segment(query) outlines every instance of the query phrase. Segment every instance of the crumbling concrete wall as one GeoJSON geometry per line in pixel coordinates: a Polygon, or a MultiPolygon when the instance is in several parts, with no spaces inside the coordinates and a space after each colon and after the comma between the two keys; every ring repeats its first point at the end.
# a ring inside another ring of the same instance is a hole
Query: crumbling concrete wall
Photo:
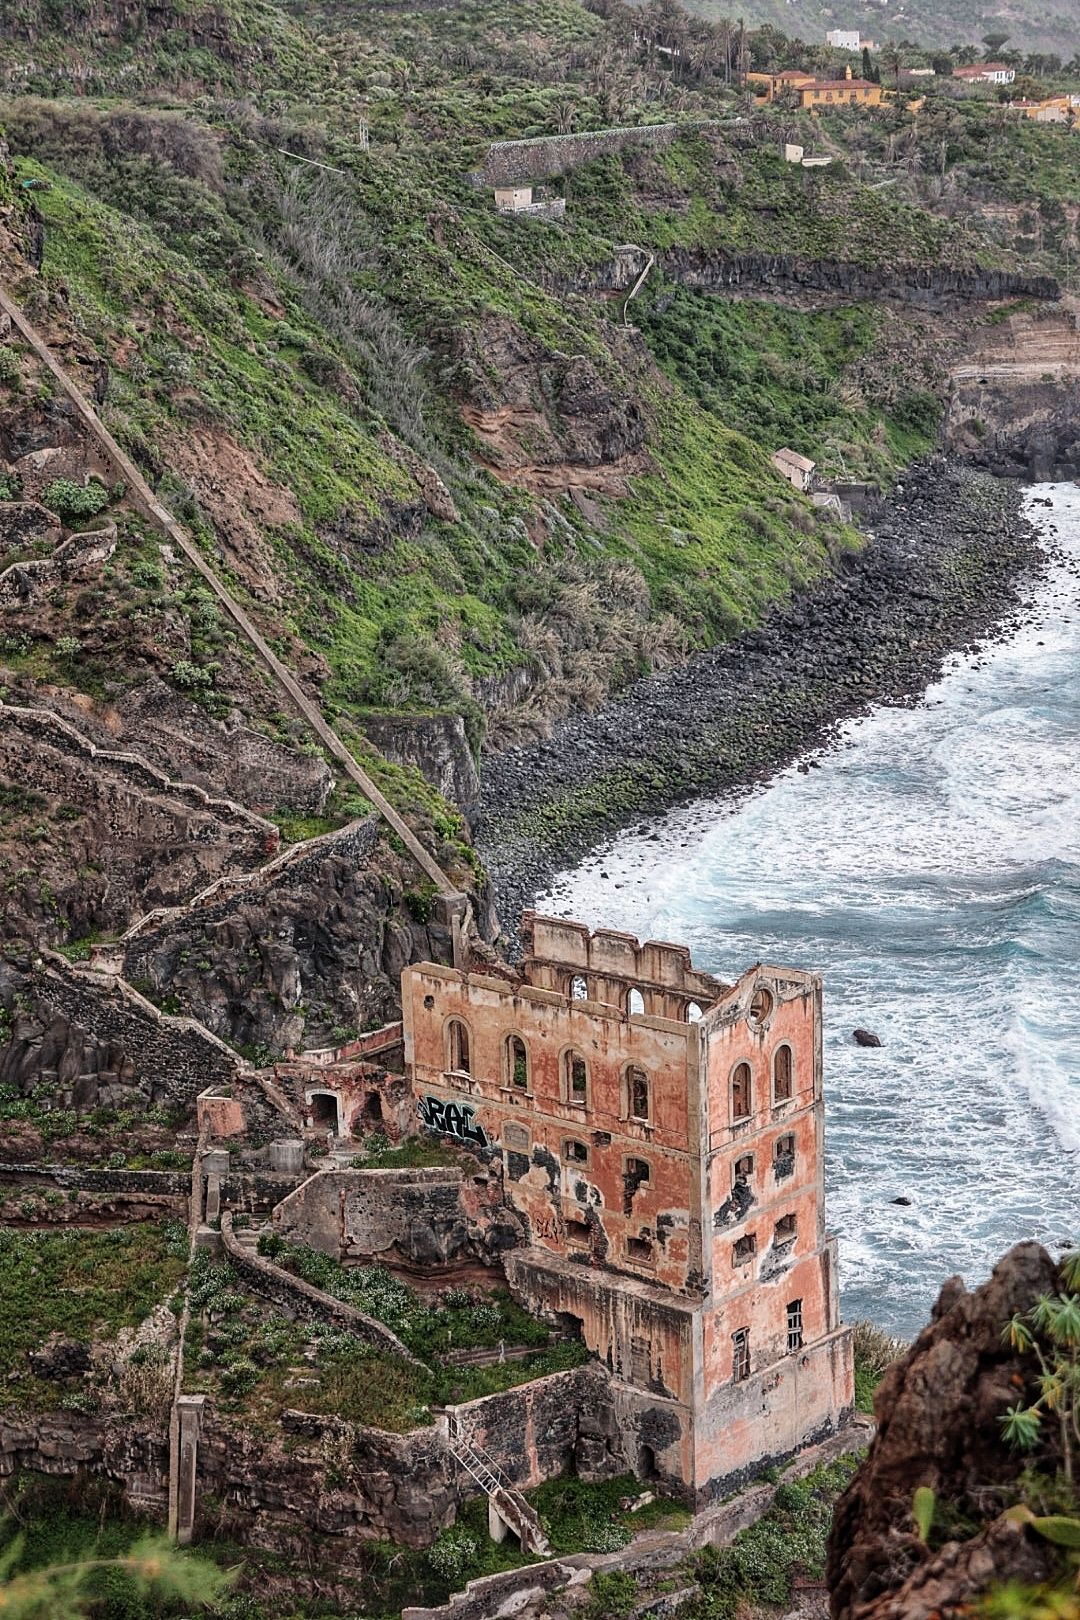
{"type": "Polygon", "coordinates": [[[482,1170],[472,1177],[455,1167],[406,1170],[361,1170],[322,1171],[311,1177],[278,1205],[273,1216],[275,1230],[282,1236],[340,1258],[369,1259],[421,1267],[426,1271],[461,1263],[496,1264],[501,1254],[521,1241],[522,1223],[502,1202],[501,1177],[482,1170]]]}
{"type": "Polygon", "coordinates": [[[625,1449],[609,1377],[595,1362],[570,1371],[556,1374],[451,1409],[464,1439],[494,1459],[516,1487],[527,1489],[568,1473],[593,1481],[632,1471],[634,1462],[625,1449]]]}

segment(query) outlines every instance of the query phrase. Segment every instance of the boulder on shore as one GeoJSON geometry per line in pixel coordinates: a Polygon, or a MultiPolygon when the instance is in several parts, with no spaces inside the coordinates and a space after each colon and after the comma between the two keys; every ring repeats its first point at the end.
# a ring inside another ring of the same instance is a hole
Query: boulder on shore
{"type": "Polygon", "coordinates": [[[856,1044],[862,1047],[873,1048],[881,1048],[883,1044],[879,1036],[859,1026],[853,1032],[853,1038],[856,1044]]]}

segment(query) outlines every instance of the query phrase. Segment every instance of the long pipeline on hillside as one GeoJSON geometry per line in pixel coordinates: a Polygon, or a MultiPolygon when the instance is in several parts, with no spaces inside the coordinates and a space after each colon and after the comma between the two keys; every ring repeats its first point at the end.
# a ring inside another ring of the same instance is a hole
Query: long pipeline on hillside
{"type": "Polygon", "coordinates": [[[179,547],[202,577],[316,735],[400,839],[439,892],[450,896],[459,891],[339,738],[301,688],[291,671],[280,661],[239,603],[235,600],[184,529],[159,501],[130,457],[119,446],[76,384],[6,291],[0,287],[0,307],[63,390],[87,429],[100,445],[127,486],[134,505],[179,547]]]}

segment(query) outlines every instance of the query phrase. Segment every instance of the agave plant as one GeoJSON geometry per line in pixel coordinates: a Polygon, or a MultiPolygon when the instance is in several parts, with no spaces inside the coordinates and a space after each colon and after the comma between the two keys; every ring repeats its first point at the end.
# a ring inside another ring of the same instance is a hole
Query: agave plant
{"type": "Polygon", "coordinates": [[[1070,1487],[1076,1483],[1076,1461],[1080,1451],[1080,1249],[1064,1255],[1059,1272],[1060,1291],[1041,1295],[1029,1312],[1015,1314],[1004,1330],[1003,1338],[1018,1354],[1034,1354],[1039,1364],[1038,1397],[1029,1404],[1018,1402],[1009,1408],[1001,1420],[1004,1439],[1019,1449],[1032,1449],[1042,1437],[1044,1420],[1049,1417],[1057,1421],[1061,1442],[1063,1474],[1070,1487]]]}

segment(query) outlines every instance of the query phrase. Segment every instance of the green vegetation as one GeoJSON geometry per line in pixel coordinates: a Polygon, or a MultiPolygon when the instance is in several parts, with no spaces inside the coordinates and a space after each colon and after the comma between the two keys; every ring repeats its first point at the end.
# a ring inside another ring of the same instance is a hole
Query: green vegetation
{"type": "Polygon", "coordinates": [[[77,1230],[20,1232],[0,1227],[0,1292],[5,1302],[0,1318],[0,1405],[48,1408],[60,1403],[65,1394],[63,1384],[34,1377],[27,1359],[53,1332],[81,1342],[114,1337],[121,1328],[138,1326],[167,1296],[184,1271],[186,1246],[169,1225],[134,1224],[102,1232],[77,1230]]]}
{"type": "Polygon", "coordinates": [[[1042,1294],[1030,1311],[1013,1316],[1005,1331],[1005,1339],[1015,1351],[1031,1356],[1038,1365],[1037,1396],[1032,1401],[1014,1403],[1001,1420],[1004,1438],[1019,1450],[1034,1451],[1044,1434],[1044,1422],[1052,1427],[1054,1444],[1060,1456],[1061,1470],[1067,1489],[1080,1483],[1080,1249],[1065,1255],[1060,1266],[1060,1292],[1042,1294]]]}
{"type": "Polygon", "coordinates": [[[383,1133],[375,1132],[364,1139],[363,1149],[354,1162],[354,1167],[366,1169],[404,1169],[454,1167],[462,1165],[462,1151],[454,1148],[446,1139],[430,1133],[406,1138],[397,1146],[391,1146],[383,1133]]]}
{"type": "Polygon", "coordinates": [[[940,407],[927,389],[912,390],[910,351],[883,353],[885,317],[868,305],[854,305],[812,314],[750,300],[728,301],[684,288],[657,296],[636,314],[662,366],[729,428],[738,426],[771,451],[787,446],[815,460],[824,474],[883,481],[933,443],[940,407]]]}
{"type": "Polygon", "coordinates": [[[516,1305],[504,1290],[485,1296],[461,1289],[446,1290],[437,1306],[428,1305],[382,1267],[346,1268],[326,1256],[264,1235],[259,1244],[263,1252],[307,1281],[385,1323],[430,1370],[416,1368],[397,1355],[316,1323],[292,1323],[268,1314],[262,1302],[247,1294],[232,1268],[198,1253],[193,1262],[189,1295],[194,1316],[187,1335],[185,1375],[189,1389],[212,1391],[225,1409],[241,1413],[254,1426],[274,1424],[285,1405],[318,1413],[335,1413],[353,1421],[398,1432],[431,1423],[430,1407],[472,1399],[580,1365],[588,1356],[580,1341],[553,1341],[550,1330],[516,1305]],[[448,1359],[452,1352],[486,1348],[497,1351],[500,1344],[532,1347],[524,1358],[460,1367],[448,1359]]]}
{"type": "Polygon", "coordinates": [[[781,1482],[771,1508],[763,1518],[740,1533],[728,1547],[706,1546],[693,1562],[693,1574],[701,1588],[701,1595],[685,1612],[688,1620],[733,1620],[748,1605],[786,1605],[791,1595],[793,1579],[798,1575],[819,1580],[824,1572],[826,1540],[836,1499],[858,1468],[859,1458],[847,1454],[817,1468],[801,1480],[781,1482]]]}
{"type": "Polygon", "coordinates": [[[909,1349],[905,1342],[886,1333],[867,1320],[861,1320],[854,1324],[853,1337],[855,1400],[857,1410],[872,1415],[874,1392],[890,1366],[909,1349]]]}
{"type": "Polygon", "coordinates": [[[160,1617],[191,1615],[194,1608],[224,1616],[232,1577],[203,1556],[178,1550],[160,1532],[127,1515],[97,1483],[44,1481],[24,1474],[5,1503],[8,1512],[0,1520],[0,1607],[7,1620],[79,1620],[92,1614],[98,1620],[136,1620],[150,1613],[160,1617]],[[94,1501],[111,1512],[108,1518],[93,1514],[94,1501]]]}

